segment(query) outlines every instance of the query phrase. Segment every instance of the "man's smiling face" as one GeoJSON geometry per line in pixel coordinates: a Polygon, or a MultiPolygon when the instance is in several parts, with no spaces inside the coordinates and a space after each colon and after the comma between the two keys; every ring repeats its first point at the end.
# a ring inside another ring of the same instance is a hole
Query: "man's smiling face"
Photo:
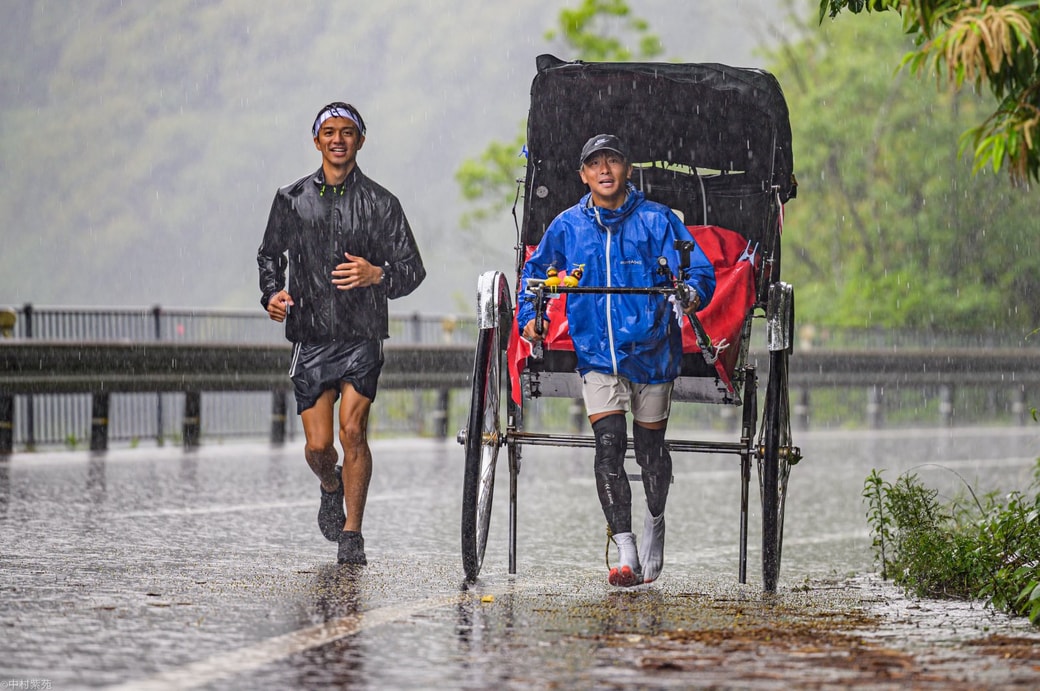
{"type": "Polygon", "coordinates": [[[604,208],[616,209],[622,205],[626,196],[626,184],[631,172],[631,167],[620,154],[610,151],[601,151],[590,155],[583,163],[579,172],[582,182],[589,186],[594,204],[604,208]]]}
{"type": "Polygon", "coordinates": [[[362,148],[365,138],[361,136],[355,123],[350,119],[343,117],[334,117],[326,120],[321,124],[318,134],[314,139],[316,149],[321,152],[324,166],[349,172],[355,164],[357,152],[362,148]]]}

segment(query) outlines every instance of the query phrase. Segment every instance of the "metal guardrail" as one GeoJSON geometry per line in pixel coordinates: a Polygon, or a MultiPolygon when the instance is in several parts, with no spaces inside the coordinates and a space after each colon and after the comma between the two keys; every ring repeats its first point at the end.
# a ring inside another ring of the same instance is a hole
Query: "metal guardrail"
{"type": "MultiPolygon", "coordinates": [[[[15,395],[68,394],[92,394],[91,448],[98,451],[107,448],[110,395],[116,393],[185,393],[182,436],[187,447],[197,445],[200,433],[201,391],[268,391],[273,393],[271,440],[284,441],[288,391],[292,385],[285,368],[291,353],[289,346],[146,342],[87,342],[0,340],[0,453],[10,453],[13,447],[14,405],[15,395]]],[[[448,390],[467,387],[473,360],[473,346],[461,345],[384,345],[384,366],[380,381],[380,389],[434,389],[442,392],[438,417],[447,418],[448,390]]],[[[437,435],[447,437],[447,429],[442,423],[437,435]]]]}
{"type": "MultiPolygon", "coordinates": [[[[105,374],[106,390],[114,393],[111,402],[113,423],[108,432],[112,438],[135,444],[141,439],[154,438],[159,444],[183,434],[182,420],[194,415],[180,395],[186,386],[208,392],[201,403],[195,391],[190,402],[205,419],[205,436],[217,439],[265,434],[258,411],[265,409],[264,392],[273,392],[273,418],[286,418],[290,437],[301,431],[298,418],[284,415],[289,346],[281,326],[272,322],[261,308],[249,310],[139,308],[26,306],[0,308],[0,341],[29,342],[42,349],[49,342],[75,343],[77,351],[69,356],[40,351],[56,381],[42,377],[16,395],[0,393],[0,419],[17,415],[17,425],[0,422],[0,446],[6,437],[16,438],[26,447],[61,444],[75,448],[85,437],[97,410],[90,397],[101,360],[113,357],[100,343],[131,344],[135,347],[122,355],[118,370],[105,374]],[[196,369],[215,359],[204,350],[180,351],[176,356],[147,345],[203,345],[236,350],[227,356],[237,360],[235,377],[223,376],[229,369],[196,369]],[[263,355],[263,348],[272,348],[270,377],[246,372],[263,355]],[[153,362],[179,363],[179,371],[141,378],[153,362]],[[80,370],[60,374],[79,360],[80,370]],[[202,376],[191,376],[192,367],[202,376]],[[74,379],[60,381],[67,374],[74,379]]],[[[432,428],[441,434],[448,412],[450,393],[435,382],[451,379],[436,362],[430,369],[430,387],[413,393],[403,390],[419,385],[394,373],[396,360],[419,356],[401,351],[391,354],[390,371],[381,378],[381,389],[388,389],[372,418],[373,429],[382,434],[426,434],[432,428]]],[[[436,344],[471,349],[476,339],[476,318],[433,314],[390,314],[389,327],[391,349],[404,345],[436,344]]],[[[419,366],[402,361],[403,369],[413,371],[419,366]]],[[[464,414],[455,406],[451,412],[456,416],[464,414]]]]}
{"type": "MultiPolygon", "coordinates": [[[[197,343],[18,341],[0,341],[0,392],[10,395],[25,394],[219,391],[290,391],[292,386],[286,370],[290,357],[290,346],[197,343]]],[[[460,388],[468,386],[474,353],[470,345],[401,345],[388,343],[384,347],[385,362],[380,380],[380,388],[460,388]]]]}
{"type": "MultiPolygon", "coordinates": [[[[285,345],[143,342],[87,342],[0,340],[0,452],[10,452],[14,395],[89,394],[94,396],[92,446],[105,447],[98,419],[107,417],[109,394],[182,392],[190,396],[185,404],[184,442],[197,441],[200,391],[267,391],[275,393],[274,418],[281,418],[282,432],[272,429],[272,439],[284,438],[285,398],[292,385],[284,369],[291,349],[285,345]]],[[[1012,389],[1018,416],[1024,412],[1027,388],[1040,386],[1040,350],[906,349],[888,351],[815,349],[799,353],[789,361],[789,385],[795,394],[819,387],[853,387],[874,388],[909,386],[938,387],[947,401],[954,386],[988,386],[1012,389]]],[[[388,344],[384,346],[385,363],[380,385],[383,389],[446,390],[468,388],[474,350],[469,344],[388,344]]],[[[766,361],[765,354],[752,350],[751,359],[766,361]]]]}
{"type": "MultiPolygon", "coordinates": [[[[132,342],[128,343],[0,340],[0,391],[9,394],[99,392],[232,391],[272,391],[292,388],[285,370],[290,346],[207,343],[132,342]]],[[[1040,384],[1040,350],[904,349],[893,351],[815,349],[797,353],[788,362],[790,387],[918,385],[966,385],[991,384],[1031,386],[1040,384]]],[[[459,388],[467,386],[473,361],[473,346],[466,344],[399,344],[387,342],[380,388],[459,388]]],[[[765,360],[764,354],[753,351],[751,356],[765,360]]]]}
{"type": "Polygon", "coordinates": [[[883,350],[864,349],[832,350],[814,349],[798,351],[790,359],[787,368],[791,387],[932,385],[937,386],[977,385],[1030,386],[1040,384],[1040,349],[1001,349],[983,350],[968,348],[940,348],[934,349],[903,348],[883,350]]]}
{"type": "MultiPolygon", "coordinates": [[[[0,309],[10,323],[3,336],[19,339],[74,341],[150,341],[263,344],[287,344],[282,326],[273,322],[259,306],[254,310],[174,309],[157,306],[146,308],[43,307],[27,304],[19,308],[0,309]]],[[[409,314],[391,314],[389,320],[390,341],[398,343],[476,343],[476,317],[414,313],[409,314]]]]}

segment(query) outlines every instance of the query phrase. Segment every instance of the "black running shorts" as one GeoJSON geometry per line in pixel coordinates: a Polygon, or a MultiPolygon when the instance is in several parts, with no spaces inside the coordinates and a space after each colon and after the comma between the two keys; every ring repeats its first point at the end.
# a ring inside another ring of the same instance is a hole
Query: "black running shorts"
{"type": "Polygon", "coordinates": [[[360,394],[374,402],[376,396],[378,380],[383,363],[382,340],[363,339],[314,344],[295,344],[292,353],[292,361],[289,372],[294,385],[298,414],[312,407],[326,390],[334,390],[338,399],[343,383],[350,383],[360,394]]]}

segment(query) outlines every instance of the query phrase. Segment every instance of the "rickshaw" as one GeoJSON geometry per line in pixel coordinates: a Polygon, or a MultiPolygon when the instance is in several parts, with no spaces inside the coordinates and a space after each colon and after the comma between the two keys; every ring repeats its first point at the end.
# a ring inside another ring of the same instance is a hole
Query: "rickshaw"
{"type": "MultiPolygon", "coordinates": [[[[556,215],[576,202],[585,191],[576,171],[575,156],[590,135],[605,132],[617,134],[630,150],[633,183],[652,200],[666,204],[680,216],[715,267],[717,286],[712,303],[683,325],[683,365],[673,390],[673,401],[741,407],[739,441],[666,440],[671,453],[729,454],[739,457],[741,478],[738,579],[746,584],[749,487],[752,459],[757,463],[762,517],[762,584],[765,591],[775,592],[780,570],[785,501],[790,470],[802,457],[791,436],[787,364],[793,348],[794,299],[792,286],[781,280],[781,239],[785,203],[796,196],[788,109],[778,81],[766,71],[715,64],[565,62],[549,54],[537,57],[528,119],[522,219],[517,221],[516,266],[511,278],[518,283],[524,261],[556,215]],[[768,368],[760,426],[756,367],[748,358],[754,321],[764,321],[768,368]]],[[[595,447],[594,435],[552,433],[527,428],[524,403],[540,397],[581,398],[581,384],[562,306],[569,293],[602,290],[594,286],[536,285],[510,287],[506,273],[492,270],[480,274],[477,284],[477,336],[469,417],[457,438],[465,451],[461,530],[463,567],[468,582],[478,579],[487,544],[499,450],[507,449],[509,476],[509,574],[516,574],[517,481],[525,446],[595,447]],[[548,314],[545,339],[535,346],[519,337],[513,299],[536,299],[538,319],[548,314]]]]}

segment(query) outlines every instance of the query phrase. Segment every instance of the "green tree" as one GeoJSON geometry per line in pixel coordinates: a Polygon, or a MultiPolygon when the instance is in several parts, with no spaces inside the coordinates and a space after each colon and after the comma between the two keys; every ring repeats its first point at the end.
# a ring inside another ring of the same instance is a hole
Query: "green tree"
{"type": "MultiPolygon", "coordinates": [[[[566,59],[600,62],[628,61],[634,59],[648,60],[660,55],[664,51],[657,36],[651,33],[647,21],[633,16],[626,0],[583,0],[577,8],[560,10],[557,28],[546,31],[545,38],[550,42],[561,42],[562,56],[566,59]],[[630,39],[638,45],[634,51],[627,46],[630,39]]],[[[500,217],[516,200],[518,182],[525,170],[524,148],[527,124],[525,119],[519,125],[517,135],[508,142],[492,141],[478,157],[465,160],[455,173],[463,198],[473,205],[461,218],[461,226],[472,233],[476,249],[480,251],[484,234],[478,231],[491,219],[500,217]]]]}
{"type": "Polygon", "coordinates": [[[944,92],[921,88],[916,78],[888,67],[911,43],[896,28],[898,20],[892,15],[878,15],[859,22],[838,23],[824,29],[810,18],[801,23],[798,37],[770,53],[771,69],[785,89],[791,116],[799,197],[789,208],[784,243],[784,276],[797,286],[800,323],[833,327],[881,327],[932,330],[1008,330],[1025,335],[1040,319],[1040,309],[1032,298],[1040,289],[1035,263],[1040,251],[1032,197],[986,169],[973,176],[969,160],[948,146],[949,139],[986,110],[984,100],[966,91],[944,92]]]}
{"type": "Polygon", "coordinates": [[[944,69],[949,83],[957,90],[967,84],[978,90],[988,87],[997,102],[997,109],[963,134],[962,147],[972,146],[976,171],[989,164],[995,171],[1006,165],[1012,179],[1018,182],[1040,179],[1040,66],[1037,49],[1040,44],[1040,2],[1025,0],[820,0],[820,20],[827,16],[834,17],[846,9],[854,13],[895,11],[902,15],[902,31],[915,37],[915,47],[902,60],[915,72],[923,72],[930,66],[940,75],[944,69]]]}

